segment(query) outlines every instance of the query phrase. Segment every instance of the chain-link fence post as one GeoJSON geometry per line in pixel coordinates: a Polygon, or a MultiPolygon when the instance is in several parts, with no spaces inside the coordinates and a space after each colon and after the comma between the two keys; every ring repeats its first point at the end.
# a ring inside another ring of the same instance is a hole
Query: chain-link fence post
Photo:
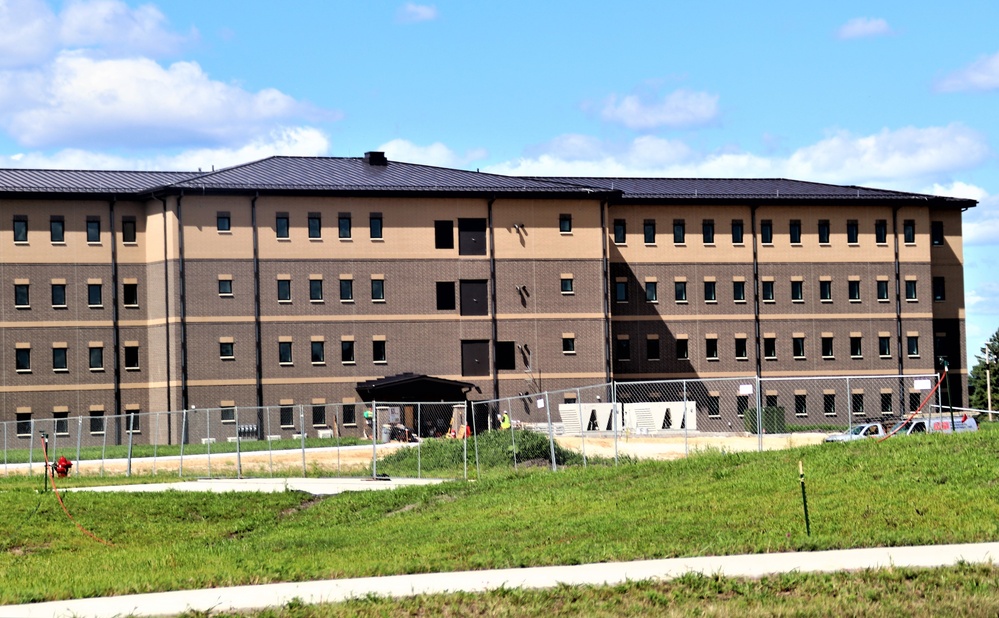
{"type": "Polygon", "coordinates": [[[850,386],[850,378],[848,375],[845,379],[846,386],[847,402],[848,426],[848,432],[852,425],[852,420],[854,412],[853,407],[853,393],[850,386]]]}
{"type": "Polygon", "coordinates": [[[8,423],[3,423],[4,437],[4,469],[5,475],[9,474],[8,465],[8,450],[7,445],[8,423]]]}
{"type": "Polygon", "coordinates": [[[188,432],[187,428],[188,418],[188,411],[185,407],[182,412],[182,429],[180,437],[180,452],[178,476],[182,478],[183,476],[183,469],[185,445],[188,432]]]}
{"type": "MultiPolygon", "coordinates": [[[[479,455],[477,421],[474,406],[471,406],[472,411],[471,418],[472,426],[473,444],[476,468],[476,479],[481,478],[480,462],[479,455]]],[[[471,403],[466,400],[466,401],[465,403],[466,407],[466,415],[471,403]]],[[[491,419],[491,414],[487,408],[487,414],[491,419]]]]}
{"type": "Polygon", "coordinates": [[[761,376],[757,375],[755,379],[756,384],[755,395],[758,444],[758,452],[763,452],[763,423],[762,425],[763,411],[762,407],[763,397],[762,393],[763,385],[763,380],[761,376]]]}
{"type": "Polygon", "coordinates": [[[554,431],[549,402],[548,391],[541,393],[542,397],[539,401],[543,402],[546,411],[549,437],[550,447],[550,451],[552,470],[557,471],[555,447],[554,431]]]}
{"type": "Polygon", "coordinates": [[[233,406],[233,414],[236,431],[236,437],[235,441],[236,449],[237,476],[238,480],[243,478],[241,460],[241,447],[242,433],[239,421],[239,406],[233,406]]]}
{"type": "Polygon", "coordinates": [[[33,449],[35,429],[35,421],[33,418],[29,420],[29,476],[33,476],[33,449]]]}
{"type": "Polygon", "coordinates": [[[581,391],[578,387],[575,391],[576,397],[577,415],[579,420],[580,434],[580,442],[584,468],[587,467],[587,460],[585,440],[585,434],[586,430],[583,421],[581,394],[581,391]]]}
{"type": "Polygon", "coordinates": [[[76,468],[74,474],[79,477],[80,471],[81,466],[79,464],[80,460],[82,435],[83,417],[78,415],[78,425],[77,440],[76,457],[75,461],[77,462],[76,468]]]}
{"type": "Polygon", "coordinates": [[[127,457],[126,476],[131,477],[133,448],[133,442],[135,414],[134,412],[126,412],[126,429],[128,436],[127,457]]]}
{"type": "Polygon", "coordinates": [[[299,413],[301,444],[302,470],[303,479],[307,477],[306,452],[306,429],[304,413],[304,404],[298,404],[299,413]]]}
{"type": "Polygon", "coordinates": [[[417,403],[416,414],[416,429],[418,441],[417,444],[417,478],[422,478],[422,443],[424,438],[421,434],[421,428],[423,427],[422,420],[422,403],[417,403]]]}

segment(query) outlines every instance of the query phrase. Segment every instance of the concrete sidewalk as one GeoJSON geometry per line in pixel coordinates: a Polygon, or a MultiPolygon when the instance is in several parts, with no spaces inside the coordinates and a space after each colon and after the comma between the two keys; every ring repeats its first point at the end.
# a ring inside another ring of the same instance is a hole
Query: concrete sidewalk
{"type": "Polygon", "coordinates": [[[959,562],[992,563],[999,557],[999,543],[837,550],[830,551],[687,558],[564,566],[422,574],[233,587],[63,601],[0,607],[0,618],[73,617],[171,616],[190,610],[205,612],[249,610],[282,605],[296,598],[308,604],[340,601],[370,595],[401,597],[419,594],[463,591],[475,592],[498,588],[547,588],[559,585],[599,585],[651,579],[671,579],[690,572],[735,577],[755,577],[784,572],[825,572],[885,567],[929,567],[954,565],[959,562]]]}

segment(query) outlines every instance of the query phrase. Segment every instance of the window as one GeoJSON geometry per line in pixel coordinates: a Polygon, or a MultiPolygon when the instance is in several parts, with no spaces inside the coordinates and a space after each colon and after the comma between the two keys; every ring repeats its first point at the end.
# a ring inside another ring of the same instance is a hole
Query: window
{"type": "Polygon", "coordinates": [[[352,237],[351,222],[351,217],[350,213],[340,213],[338,216],[338,237],[341,239],[349,239],[352,237]]]}
{"type": "Polygon", "coordinates": [[[315,427],[326,427],[328,426],[326,418],[326,406],[322,404],[314,404],[312,407],[312,425],[315,427]]]}
{"type": "Polygon", "coordinates": [[[613,238],[615,244],[626,244],[626,221],[623,219],[615,219],[613,223],[613,238]]]}
{"type": "Polygon", "coordinates": [[[104,367],[104,361],[103,346],[91,346],[89,349],[89,369],[92,371],[103,371],[104,367]]]}
{"type": "Polygon", "coordinates": [[[340,279],[339,283],[340,285],[340,302],[353,302],[353,279],[340,279]]]}
{"type": "Polygon", "coordinates": [[[236,417],[236,409],[234,406],[223,404],[220,408],[220,419],[222,423],[235,423],[236,417]]]}
{"type": "Polygon", "coordinates": [[[720,418],[720,395],[710,393],[707,402],[707,411],[709,418],[720,418]]]}
{"type": "Polygon", "coordinates": [[[67,304],[66,295],[66,285],[61,283],[53,283],[51,286],[51,300],[53,308],[65,308],[67,304]]]}
{"type": "Polygon", "coordinates": [[[219,296],[233,296],[232,280],[230,279],[218,279],[218,288],[219,296]]]}
{"type": "Polygon", "coordinates": [[[68,412],[54,412],[53,417],[55,434],[61,436],[69,436],[68,412]]]}
{"type": "Polygon", "coordinates": [[[369,234],[371,239],[383,239],[383,218],[381,213],[371,213],[369,216],[369,234]]]}
{"type": "Polygon", "coordinates": [[[932,277],[933,299],[936,302],[941,302],[946,300],[945,279],[944,277],[932,277]]]}
{"type": "Polygon", "coordinates": [[[341,362],[345,364],[352,364],[355,362],[354,341],[350,340],[341,340],[341,362]]]}
{"type": "Polygon", "coordinates": [[[454,235],[453,231],[454,223],[450,220],[438,220],[434,222],[435,234],[435,249],[454,249],[454,235]]]}
{"type": "Polygon", "coordinates": [[[795,407],[795,415],[798,417],[803,417],[807,416],[807,394],[797,393],[794,395],[795,407]]]}
{"type": "Polygon", "coordinates": [[[917,301],[917,290],[916,286],[917,282],[914,280],[905,280],[905,297],[907,301],[917,301]]]}
{"type": "Polygon", "coordinates": [[[488,361],[489,353],[489,342],[486,340],[461,340],[461,349],[462,375],[471,376],[489,375],[489,365],[488,361]]]}
{"type": "Polygon", "coordinates": [[[733,244],[739,245],[744,243],[744,225],[742,220],[733,220],[731,229],[732,231],[732,240],[733,244]]]}
{"type": "Polygon", "coordinates": [[[486,219],[482,218],[476,218],[472,219],[458,219],[458,245],[459,255],[481,255],[483,256],[487,254],[486,236],[486,219]]]}
{"type": "Polygon", "coordinates": [[[931,221],[931,246],[944,246],[944,229],[942,221],[931,221]]]}
{"type": "Polygon", "coordinates": [[[881,393],[881,409],[882,413],[887,415],[893,413],[893,398],[891,393],[881,393]]]}
{"type": "Polygon", "coordinates": [[[567,277],[563,276],[560,280],[560,288],[562,294],[567,295],[574,294],[574,279],[571,277],[567,277]]]}
{"type": "Polygon", "coordinates": [[[15,284],[14,289],[14,299],[15,307],[20,308],[30,308],[29,288],[29,284],[15,284]]]}
{"type": "Polygon", "coordinates": [[[278,213],[276,216],[276,223],[275,227],[276,231],[276,237],[279,239],[288,239],[290,236],[290,224],[289,215],[286,213],[278,213]]]}
{"type": "Polygon", "coordinates": [[[676,281],[674,284],[674,291],[675,301],[678,303],[687,303],[687,296],[686,281],[676,281]]]}
{"type": "Polygon", "coordinates": [[[836,412],[835,397],[835,393],[823,393],[823,411],[826,416],[835,416],[836,412]]]}
{"type": "Polygon", "coordinates": [[[791,281],[791,300],[794,302],[803,302],[803,281],[791,281]]]}
{"type": "Polygon", "coordinates": [[[763,342],[763,350],[764,358],[771,359],[776,359],[776,341],[775,337],[764,337],[763,342]]]}
{"type": "Polygon", "coordinates": [[[771,220],[761,220],[761,242],[764,244],[773,244],[773,225],[771,220]]]}
{"type": "Polygon", "coordinates": [[[93,307],[102,307],[102,284],[88,284],[88,306],[93,307]]]}
{"type": "Polygon", "coordinates": [[[739,337],[734,340],[735,356],[737,359],[744,360],[748,358],[747,347],[747,338],[739,337]]]}
{"type": "Polygon", "coordinates": [[[801,221],[799,220],[790,220],[790,226],[789,230],[790,242],[792,244],[801,244],[801,232],[802,234],[801,221]]]}
{"type": "Polygon", "coordinates": [[[30,347],[18,347],[15,351],[15,368],[17,372],[27,373],[31,371],[31,351],[30,347]]]}
{"type": "Polygon", "coordinates": [[[793,357],[798,359],[805,358],[805,338],[800,336],[792,337],[792,353],[793,357]]]}
{"type": "Polygon", "coordinates": [[[656,243],[656,224],[655,220],[645,220],[643,226],[644,243],[650,245],[656,243]]]}
{"type": "Polygon", "coordinates": [[[833,347],[833,337],[828,336],[824,336],[821,338],[822,358],[834,358],[833,347]]]}
{"type": "Polygon", "coordinates": [[[627,302],[628,298],[628,286],[627,281],[615,281],[615,302],[622,303],[627,302]]]}
{"type": "Polygon", "coordinates": [[[658,302],[657,282],[653,281],[645,281],[645,297],[647,302],[651,302],[653,303],[658,302]]]}
{"type": "Polygon", "coordinates": [[[889,282],[886,280],[877,280],[877,295],[878,301],[885,301],[889,300],[889,282]]]}
{"type": "Polygon", "coordinates": [[[850,354],[852,358],[862,358],[862,337],[858,336],[850,336],[850,354]]]}
{"type": "Polygon", "coordinates": [[[673,220],[673,242],[676,244],[685,244],[685,221],[681,219],[673,220]]]}
{"type": "Polygon", "coordinates": [[[322,235],[322,228],[321,213],[309,213],[307,221],[308,229],[308,237],[311,239],[321,239],[322,235]]]}
{"type": "Polygon", "coordinates": [[[652,361],[660,359],[660,339],[650,337],[646,339],[646,359],[652,361]]]}
{"type": "Polygon", "coordinates": [[[294,429],[294,406],[283,405],[279,407],[279,423],[282,428],[287,429],[294,429]]]}
{"type": "Polygon", "coordinates": [[[705,350],[706,358],[710,360],[718,360],[718,340],[715,338],[705,338],[705,350]]]}
{"type": "Polygon", "coordinates": [[[279,364],[284,365],[289,365],[293,364],[292,347],[292,342],[288,341],[281,341],[279,344],[279,364]]]}
{"type": "Polygon", "coordinates": [[[820,244],[830,244],[830,224],[829,220],[818,220],[818,239],[820,244]]]}
{"type": "Polygon", "coordinates": [[[217,225],[217,232],[231,232],[231,220],[230,213],[226,212],[218,212],[216,217],[217,225]]]}
{"type": "Polygon", "coordinates": [[[28,221],[26,216],[20,215],[15,215],[13,221],[13,238],[15,243],[28,243],[28,221]]]}
{"type": "Polygon", "coordinates": [[[516,344],[512,341],[496,341],[495,356],[496,370],[516,370],[516,344]]]}
{"type": "Polygon", "coordinates": [[[849,280],[848,283],[848,297],[851,302],[859,302],[861,299],[861,288],[859,280],[849,280]]]}
{"type": "Polygon", "coordinates": [[[291,302],[291,281],[288,279],[277,279],[277,297],[279,302],[291,302]]]}
{"type": "Polygon", "coordinates": [[[133,244],[137,241],[136,221],[135,217],[123,217],[122,222],[122,243],[133,244]]]}
{"type": "MultiPolygon", "coordinates": [[[[436,282],[436,309],[439,311],[453,310],[456,308],[455,295],[455,282],[436,282]]],[[[570,286],[571,288],[571,279],[570,286]]]]}
{"type": "Polygon", "coordinates": [[[734,302],[745,302],[746,298],[745,293],[745,281],[733,281],[733,298],[734,302]]]}
{"type": "Polygon", "coordinates": [[[713,220],[702,220],[702,236],[703,244],[708,245],[713,245],[715,241],[715,226],[713,220]]]}
{"type": "Polygon", "coordinates": [[[386,348],[386,340],[373,340],[372,344],[373,348],[373,362],[378,363],[387,363],[386,348]]]}
{"type": "Polygon", "coordinates": [[[324,341],[312,341],[310,346],[311,350],[311,363],[314,365],[321,365],[325,364],[325,345],[324,341]]]}
{"type": "Polygon", "coordinates": [[[762,281],[761,291],[761,295],[764,302],[775,302],[774,281],[762,281]]]}
{"type": "Polygon", "coordinates": [[[778,398],[777,394],[766,394],[764,401],[764,405],[767,407],[774,407],[778,406],[778,398]]]}
{"type": "Polygon", "coordinates": [[[919,392],[909,392],[909,411],[914,412],[918,410],[921,402],[921,396],[919,392]]]}
{"type": "Polygon", "coordinates": [[[828,302],[832,300],[831,285],[831,281],[827,280],[820,280],[819,284],[820,296],[820,301],[828,302]]]}
{"type": "Polygon", "coordinates": [[[479,315],[484,316],[489,314],[489,309],[487,301],[488,295],[488,280],[463,280],[459,282],[460,308],[460,315],[479,315]]]}
{"type": "Polygon", "coordinates": [[[890,349],[890,336],[879,336],[879,355],[882,357],[890,357],[891,354],[890,349]]]}
{"type": "Polygon", "coordinates": [[[234,360],[234,343],[230,341],[221,341],[219,344],[219,353],[220,359],[225,360],[234,360]]]}
{"type": "Polygon", "coordinates": [[[712,281],[704,281],[704,298],[705,302],[709,303],[713,303],[717,301],[716,292],[716,282],[712,281]]]}
{"type": "Polygon", "coordinates": [[[676,360],[689,360],[689,341],[686,339],[677,339],[675,344],[676,348],[676,360]]]}
{"type": "Polygon", "coordinates": [[[91,410],[89,414],[89,430],[91,434],[103,434],[105,430],[104,414],[103,410],[91,410]]]}
{"type": "Polygon", "coordinates": [[[345,403],[342,408],[343,422],[346,425],[356,425],[356,404],[350,403],[345,403]]]}
{"type": "Polygon", "coordinates": [[[383,279],[371,279],[371,296],[373,301],[378,302],[385,302],[385,287],[383,279]]]}
{"type": "Polygon", "coordinates": [[[324,298],[323,279],[317,278],[311,278],[309,281],[310,302],[322,302],[324,298]]]}
{"type": "Polygon", "coordinates": [[[124,361],[126,370],[137,370],[140,368],[139,353],[139,347],[136,345],[126,345],[124,348],[124,361]]]}
{"type": "Polygon", "coordinates": [[[139,305],[138,294],[138,283],[123,283],[123,304],[127,307],[136,307],[139,305]]]}
{"type": "Polygon", "coordinates": [[[919,353],[918,336],[913,336],[909,335],[911,336],[907,336],[907,353],[909,357],[918,357],[919,353]]]}
{"type": "Polygon", "coordinates": [[[68,362],[67,347],[52,347],[52,365],[53,371],[59,372],[68,371],[68,362]]]}
{"type": "Polygon", "coordinates": [[[137,433],[141,431],[140,422],[141,417],[137,406],[134,407],[130,406],[126,410],[125,427],[127,433],[137,433]]]}
{"type": "Polygon", "coordinates": [[[19,412],[15,414],[16,426],[16,432],[19,437],[31,437],[33,424],[31,418],[31,413],[23,413],[19,412]]]}
{"type": "Polygon", "coordinates": [[[857,220],[847,220],[847,240],[848,244],[859,244],[859,225],[857,220]]]}
{"type": "Polygon", "coordinates": [[[864,397],[863,393],[853,393],[851,396],[851,403],[852,413],[861,415],[864,414],[864,397]]]}
{"type": "Polygon", "coordinates": [[[86,225],[87,237],[87,243],[100,243],[101,230],[100,219],[93,217],[88,217],[86,225]]]}
{"type": "Polygon", "coordinates": [[[620,337],[615,340],[615,358],[619,361],[626,361],[630,360],[630,338],[620,338],[620,337]]]}
{"type": "Polygon", "coordinates": [[[567,234],[572,232],[572,218],[571,214],[564,214],[559,214],[559,229],[560,233],[567,234]]]}
{"type": "Polygon", "coordinates": [[[562,352],[565,354],[575,354],[576,351],[575,346],[575,337],[573,336],[563,335],[562,340],[562,352]]]}
{"type": "Polygon", "coordinates": [[[877,244],[887,244],[887,220],[875,220],[875,240],[877,244]]]}
{"type": "Polygon", "coordinates": [[[50,220],[50,241],[53,243],[65,243],[65,225],[63,217],[59,216],[53,216],[50,220]]]}
{"type": "Polygon", "coordinates": [[[914,244],[916,240],[915,224],[915,220],[904,220],[903,225],[903,236],[905,244],[914,244]]]}
{"type": "Polygon", "coordinates": [[[736,401],[737,403],[737,407],[736,409],[738,417],[743,417],[749,408],[749,395],[737,395],[736,401]]]}

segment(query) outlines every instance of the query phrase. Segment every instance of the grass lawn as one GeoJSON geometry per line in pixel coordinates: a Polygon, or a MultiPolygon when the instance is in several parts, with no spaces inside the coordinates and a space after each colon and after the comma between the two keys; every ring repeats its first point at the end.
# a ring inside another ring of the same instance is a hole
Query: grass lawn
{"type": "Polygon", "coordinates": [[[996,540],[999,536],[999,445],[996,432],[986,428],[974,434],[916,436],[757,453],[704,453],[679,461],[629,463],[616,467],[563,465],[558,472],[523,465],[517,473],[496,463],[481,480],[316,499],[293,491],[277,494],[203,494],[172,492],[157,494],[63,493],[68,509],[79,523],[115,545],[103,546],[78,531],[50,494],[37,493],[40,477],[0,479],[0,604],[253,583],[686,556],[996,540]],[[813,534],[805,536],[797,461],[804,461],[813,534]]]}

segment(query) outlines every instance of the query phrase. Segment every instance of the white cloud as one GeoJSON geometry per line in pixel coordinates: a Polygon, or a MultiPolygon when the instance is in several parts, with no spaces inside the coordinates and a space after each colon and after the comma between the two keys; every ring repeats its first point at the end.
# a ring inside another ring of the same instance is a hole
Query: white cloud
{"type": "Polygon", "coordinates": [[[171,52],[179,48],[186,38],[168,30],[166,17],[153,5],[142,5],[134,9],[117,0],[71,0],[60,15],[59,41],[64,46],[75,48],[99,46],[108,50],[136,54],[150,54],[157,55],[171,52]]]}
{"type": "Polygon", "coordinates": [[[980,58],[963,69],[950,73],[937,82],[936,89],[943,92],[966,91],[987,91],[999,89],[999,52],[993,55],[980,58]]]}
{"type": "Polygon", "coordinates": [[[459,168],[465,166],[472,161],[484,158],[488,154],[482,149],[474,149],[467,152],[463,155],[459,155],[442,143],[436,142],[427,146],[421,146],[402,139],[395,139],[379,146],[378,150],[385,152],[388,159],[405,162],[442,167],[452,167],[459,168]]]}
{"type": "Polygon", "coordinates": [[[837,30],[837,36],[842,39],[847,39],[886,35],[891,33],[891,29],[887,21],[881,18],[872,18],[861,17],[851,19],[848,21],[837,30]]]}
{"type": "Polygon", "coordinates": [[[615,94],[608,97],[601,113],[602,118],[608,121],[620,123],[632,129],[648,129],[665,126],[673,128],[703,125],[715,119],[718,113],[718,96],[702,92],[697,92],[681,89],[668,94],[660,101],[649,102],[636,95],[619,96],[615,94]]]}
{"type": "Polygon", "coordinates": [[[277,155],[298,156],[329,156],[331,147],[328,137],[319,130],[312,127],[289,127],[276,129],[236,146],[221,148],[207,148],[183,150],[172,154],[159,153],[152,155],[136,154],[132,155],[116,154],[79,149],[64,149],[52,154],[36,152],[20,153],[0,158],[0,167],[50,169],[168,170],[191,171],[217,169],[277,155]]]}
{"type": "Polygon", "coordinates": [[[0,38],[0,67],[16,67],[36,64],[42,61],[50,55],[55,46],[54,38],[51,33],[58,28],[56,17],[42,0],[0,0],[0,30],[3,34],[0,38]]]}
{"type": "Polygon", "coordinates": [[[439,15],[436,6],[430,5],[422,5],[408,2],[400,8],[397,13],[397,21],[404,23],[414,23],[434,20],[439,15]]]}
{"type": "Polygon", "coordinates": [[[209,78],[195,62],[177,62],[165,68],[152,60],[141,58],[98,60],[79,52],[62,52],[44,73],[22,72],[6,78],[20,86],[17,98],[0,98],[0,123],[20,143],[31,148],[71,145],[159,146],[181,144],[230,144],[267,131],[276,124],[294,117],[320,117],[324,114],[274,89],[265,89],[254,93],[209,78]]]}
{"type": "MultiPolygon", "coordinates": [[[[978,199],[979,203],[976,207],[969,210],[963,215],[963,237],[965,246],[995,246],[999,240],[999,195],[982,195],[971,199],[978,199]]],[[[988,267],[990,271],[996,266],[990,254],[988,267]]]]}

